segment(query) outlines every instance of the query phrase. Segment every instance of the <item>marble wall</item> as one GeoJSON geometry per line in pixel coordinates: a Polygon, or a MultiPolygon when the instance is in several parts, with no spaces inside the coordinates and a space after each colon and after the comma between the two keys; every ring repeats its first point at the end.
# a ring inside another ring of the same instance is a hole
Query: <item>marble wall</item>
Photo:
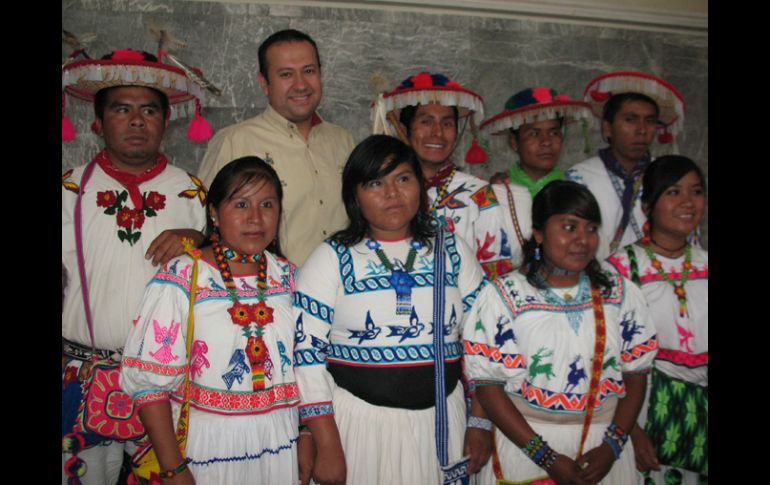
{"type": "MultiPolygon", "coordinates": [[[[693,158],[708,174],[708,38],[704,36],[641,31],[567,24],[458,15],[268,4],[157,0],[62,0],[62,28],[78,35],[94,32],[98,37],[87,46],[90,55],[97,58],[113,49],[129,47],[154,52],[158,48],[149,28],[162,28],[188,44],[186,48],[171,51],[188,64],[200,67],[209,79],[222,89],[221,97],[209,96],[202,112],[216,130],[259,113],[267,105],[256,81],[258,44],[270,34],[281,29],[294,28],[309,33],[318,43],[323,67],[324,97],[319,111],[328,120],[348,128],[359,141],[371,132],[369,108],[376,91],[369,84],[374,73],[386,78],[388,90],[408,76],[421,70],[443,73],[483,95],[487,117],[499,112],[510,95],[526,87],[548,85],[573,97],[580,97],[587,82],[597,75],[616,70],[645,71],[662,77],[677,87],[687,102],[685,128],[677,140],[678,152],[693,158]]],[[[78,140],[62,144],[62,169],[85,163],[100,149],[100,140],[88,130],[93,117],[89,106],[68,97],[67,112],[78,130],[78,140]]],[[[195,173],[207,147],[186,140],[187,120],[173,121],[162,147],[173,163],[195,173]]],[[[485,177],[508,166],[514,158],[501,137],[488,138],[491,160],[484,166],[468,167],[469,172],[485,177]]],[[[585,158],[583,130],[571,125],[561,162],[564,169],[585,158]]],[[[596,124],[588,136],[591,149],[603,146],[596,124]]],[[[461,159],[470,143],[467,129],[456,157],[461,159]]],[[[672,145],[654,145],[656,156],[671,152],[672,145]]],[[[72,51],[68,45],[62,43],[62,60],[72,51]]],[[[707,246],[708,234],[706,216],[704,234],[707,246]]]]}

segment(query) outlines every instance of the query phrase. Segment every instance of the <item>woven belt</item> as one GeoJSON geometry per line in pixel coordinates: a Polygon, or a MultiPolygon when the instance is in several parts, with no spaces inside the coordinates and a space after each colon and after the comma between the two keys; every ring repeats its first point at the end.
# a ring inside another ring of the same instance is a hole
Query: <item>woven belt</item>
{"type": "Polygon", "coordinates": [[[62,353],[67,357],[83,361],[90,361],[94,355],[102,359],[111,358],[116,361],[120,361],[122,356],[122,348],[116,350],[94,349],[68,340],[62,337],[62,353]]]}

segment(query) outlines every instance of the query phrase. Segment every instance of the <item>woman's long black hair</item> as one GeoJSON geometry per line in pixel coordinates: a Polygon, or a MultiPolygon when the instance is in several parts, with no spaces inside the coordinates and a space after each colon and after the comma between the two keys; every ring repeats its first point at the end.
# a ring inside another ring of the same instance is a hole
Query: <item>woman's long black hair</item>
{"type": "MultiPolygon", "coordinates": [[[[601,215],[599,207],[594,196],[585,186],[571,181],[555,180],[543,187],[533,200],[532,213],[532,228],[537,230],[544,234],[547,221],[551,216],[559,214],[568,214],[580,217],[596,224],[601,224],[601,215]]],[[[529,283],[538,288],[544,288],[543,278],[539,275],[544,261],[544,255],[539,259],[535,259],[535,252],[538,245],[533,235],[524,245],[524,265],[527,269],[527,279],[529,283]]],[[[595,257],[589,263],[585,270],[592,284],[608,291],[612,285],[610,279],[602,269],[600,264],[595,257]]]]}
{"type": "MultiPolygon", "coordinates": [[[[233,160],[220,169],[212,182],[207,195],[207,207],[206,216],[207,220],[205,237],[200,247],[205,247],[211,244],[210,237],[216,227],[213,223],[210,211],[211,207],[219,210],[221,204],[231,198],[240,190],[251,183],[263,181],[272,185],[275,189],[280,206],[279,225],[280,229],[280,215],[283,205],[283,194],[281,181],[273,168],[258,156],[247,156],[233,160]]],[[[272,253],[281,257],[285,257],[280,248],[279,236],[277,231],[275,239],[265,248],[272,253]]]]}
{"type": "Polygon", "coordinates": [[[358,144],[351,153],[346,163],[343,173],[342,197],[349,221],[348,226],[332,235],[330,239],[347,246],[353,246],[365,238],[369,230],[369,222],[364,218],[356,196],[358,187],[390,173],[403,163],[408,163],[414,172],[420,187],[420,201],[419,208],[409,225],[411,237],[427,247],[431,247],[430,239],[436,234],[432,218],[427,212],[428,202],[424,186],[424,180],[420,165],[412,148],[395,137],[384,135],[371,135],[358,144]]]}

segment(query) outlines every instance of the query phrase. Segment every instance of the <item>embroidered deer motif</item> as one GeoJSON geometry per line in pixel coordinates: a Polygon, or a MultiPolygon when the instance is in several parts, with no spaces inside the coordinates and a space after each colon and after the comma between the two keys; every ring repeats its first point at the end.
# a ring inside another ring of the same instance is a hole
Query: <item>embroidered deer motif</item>
{"type": "Polygon", "coordinates": [[[624,313],[620,325],[623,327],[621,335],[623,340],[622,350],[628,350],[631,345],[634,335],[641,334],[641,329],[645,327],[637,324],[634,318],[634,311],[624,313]]]}
{"type": "Polygon", "coordinates": [[[549,381],[555,375],[552,370],[553,363],[541,363],[542,359],[553,356],[553,350],[547,351],[546,347],[540,347],[535,355],[530,357],[531,362],[528,365],[530,379],[534,379],[537,375],[544,374],[549,381]]]}
{"type": "MultiPolygon", "coordinates": [[[[456,311],[454,305],[452,305],[452,312],[448,323],[444,325],[444,335],[450,335],[453,327],[457,324],[457,318],[456,311]]],[[[432,335],[434,332],[433,327],[428,335],[432,335]]]]}
{"type": "Polygon", "coordinates": [[[566,393],[574,390],[581,380],[588,378],[584,367],[579,368],[577,367],[578,363],[583,357],[578,354],[569,366],[571,370],[568,375],[568,382],[566,386],[564,392],[566,393]]]}
{"type": "Polygon", "coordinates": [[[497,331],[494,338],[495,344],[498,348],[503,346],[506,341],[511,340],[515,343],[517,342],[516,338],[514,334],[513,329],[509,328],[503,332],[503,328],[505,324],[509,323],[510,320],[504,316],[499,316],[496,325],[497,331]]]}

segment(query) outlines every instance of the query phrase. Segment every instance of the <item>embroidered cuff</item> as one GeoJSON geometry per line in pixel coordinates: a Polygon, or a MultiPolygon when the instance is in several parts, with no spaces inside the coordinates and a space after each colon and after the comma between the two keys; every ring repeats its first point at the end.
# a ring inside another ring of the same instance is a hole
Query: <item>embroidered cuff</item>
{"type": "Polygon", "coordinates": [[[477,428],[482,429],[487,431],[491,431],[493,426],[492,421],[486,418],[481,417],[477,416],[471,416],[468,418],[467,427],[470,428],[477,428]]]}
{"type": "Polygon", "coordinates": [[[332,402],[325,402],[323,403],[317,403],[299,407],[299,414],[300,422],[304,423],[310,420],[328,416],[333,416],[334,412],[332,402]]]}
{"type": "Polygon", "coordinates": [[[153,390],[148,391],[143,391],[133,396],[135,406],[137,410],[142,408],[147,405],[169,400],[169,394],[167,391],[153,390]]]}

